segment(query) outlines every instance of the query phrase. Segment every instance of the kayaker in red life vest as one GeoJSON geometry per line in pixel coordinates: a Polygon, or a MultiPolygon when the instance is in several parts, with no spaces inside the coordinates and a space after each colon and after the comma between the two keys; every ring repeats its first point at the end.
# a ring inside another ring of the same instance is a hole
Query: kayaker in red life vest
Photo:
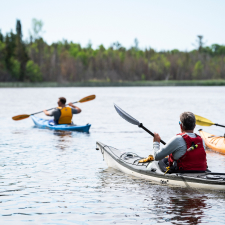
{"type": "Polygon", "coordinates": [[[156,161],[163,160],[164,163],[170,166],[170,168],[174,170],[187,171],[207,171],[207,163],[205,149],[205,144],[202,138],[198,135],[194,133],[194,129],[196,125],[195,115],[190,112],[185,112],[180,115],[180,123],[179,121],[181,132],[174,137],[164,146],[160,148],[160,137],[158,133],[154,133],[153,146],[154,153],[154,157],[156,161]],[[169,156],[168,159],[164,157],[169,156]]]}
{"type": "Polygon", "coordinates": [[[66,98],[62,97],[61,96],[58,100],[58,107],[54,110],[51,112],[46,111],[48,110],[43,110],[46,116],[54,116],[54,123],[57,124],[72,124],[72,120],[73,114],[77,114],[81,112],[81,109],[77,107],[71,103],[67,104],[71,107],[67,107],[65,106],[66,102],[66,98]]]}

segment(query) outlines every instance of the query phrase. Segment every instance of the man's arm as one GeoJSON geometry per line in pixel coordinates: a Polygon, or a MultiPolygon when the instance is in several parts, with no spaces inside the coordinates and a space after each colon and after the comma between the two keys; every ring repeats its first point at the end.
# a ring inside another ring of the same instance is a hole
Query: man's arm
{"type": "Polygon", "coordinates": [[[77,110],[77,114],[81,112],[81,109],[71,103],[68,103],[69,106],[77,110]]]}
{"type": "Polygon", "coordinates": [[[44,112],[46,116],[52,116],[52,113],[48,112],[47,110],[43,110],[43,112],[44,112]]]}
{"type": "Polygon", "coordinates": [[[58,114],[56,113],[60,110],[55,109],[54,110],[49,112],[50,111],[44,110],[42,111],[44,112],[46,116],[54,116],[58,114]]]}
{"type": "Polygon", "coordinates": [[[176,151],[180,148],[186,147],[182,145],[181,144],[179,140],[181,138],[178,136],[176,136],[169,140],[169,141],[166,145],[161,147],[161,150],[160,147],[160,138],[159,134],[155,133],[154,134],[153,145],[154,157],[156,161],[158,161],[164,158],[170,154],[176,151]]]}

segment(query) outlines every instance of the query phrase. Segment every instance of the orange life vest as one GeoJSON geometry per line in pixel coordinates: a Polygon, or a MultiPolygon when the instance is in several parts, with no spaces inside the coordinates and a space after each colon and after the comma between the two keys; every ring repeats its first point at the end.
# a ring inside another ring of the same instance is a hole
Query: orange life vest
{"type": "Polygon", "coordinates": [[[72,113],[72,109],[70,107],[66,107],[62,108],[63,107],[58,107],[59,110],[60,108],[61,114],[61,115],[58,121],[58,124],[71,124],[72,122],[72,118],[73,114],[72,113]]]}

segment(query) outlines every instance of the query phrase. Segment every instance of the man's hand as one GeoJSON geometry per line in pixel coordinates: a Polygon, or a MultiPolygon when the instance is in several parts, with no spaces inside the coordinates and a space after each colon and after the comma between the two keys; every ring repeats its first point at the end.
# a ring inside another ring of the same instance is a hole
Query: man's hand
{"type": "Polygon", "coordinates": [[[158,133],[154,133],[153,143],[154,142],[159,142],[159,144],[161,139],[158,133]]]}
{"type": "Polygon", "coordinates": [[[43,110],[43,112],[44,112],[46,116],[50,116],[49,112],[47,110],[43,110]]]}
{"type": "Polygon", "coordinates": [[[68,103],[69,106],[74,108],[75,107],[72,103],[68,103]]]}
{"type": "Polygon", "coordinates": [[[76,109],[78,114],[79,113],[82,112],[80,111],[82,110],[71,103],[68,103],[69,106],[76,109]]]}

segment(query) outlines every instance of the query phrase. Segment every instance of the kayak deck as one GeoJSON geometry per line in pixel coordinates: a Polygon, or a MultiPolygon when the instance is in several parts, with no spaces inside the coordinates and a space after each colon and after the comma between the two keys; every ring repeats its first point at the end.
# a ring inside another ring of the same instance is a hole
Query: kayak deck
{"type": "Polygon", "coordinates": [[[222,136],[217,136],[206,132],[200,129],[199,132],[202,138],[205,142],[206,146],[216,152],[218,152],[222,154],[225,154],[225,138],[222,136]]]}
{"type": "Polygon", "coordinates": [[[66,125],[68,124],[53,125],[49,124],[49,120],[45,120],[45,119],[33,116],[31,116],[32,119],[35,125],[40,128],[46,128],[56,130],[61,130],[74,131],[85,132],[89,132],[89,130],[91,126],[91,124],[83,125],[66,125]]]}
{"type": "Polygon", "coordinates": [[[165,185],[184,187],[198,188],[214,190],[221,190],[225,191],[225,173],[214,173],[210,172],[200,173],[178,173],[166,174],[161,170],[157,161],[155,161],[144,163],[139,163],[139,160],[144,158],[137,155],[138,154],[127,152],[123,153],[119,150],[112,147],[106,145],[100,142],[97,142],[97,150],[101,150],[103,157],[106,162],[108,166],[121,171],[125,173],[144,179],[159,183],[165,185]]]}

